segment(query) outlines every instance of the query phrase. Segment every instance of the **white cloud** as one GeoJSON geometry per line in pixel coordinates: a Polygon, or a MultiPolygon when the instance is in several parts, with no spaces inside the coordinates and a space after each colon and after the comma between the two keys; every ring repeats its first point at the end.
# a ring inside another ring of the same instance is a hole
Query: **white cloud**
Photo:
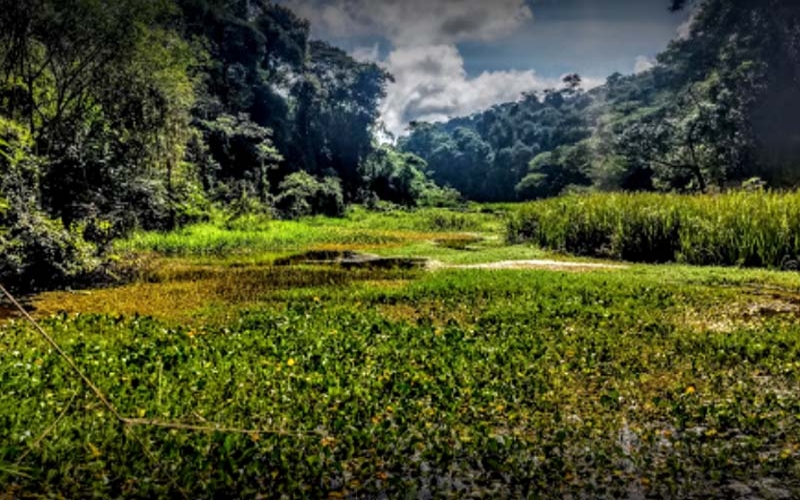
{"type": "Polygon", "coordinates": [[[634,73],[639,74],[647,71],[651,69],[656,65],[655,61],[648,57],[643,55],[639,55],[635,60],[634,73]]]}
{"type": "Polygon", "coordinates": [[[351,57],[357,61],[362,62],[379,62],[380,58],[379,51],[379,44],[375,43],[374,45],[370,46],[360,46],[353,49],[350,53],[351,57]]]}
{"type": "Polygon", "coordinates": [[[490,107],[495,104],[517,100],[523,92],[538,91],[557,86],[559,82],[540,78],[532,71],[507,71],[485,72],[475,78],[469,78],[464,68],[464,60],[454,45],[433,45],[401,48],[391,52],[384,65],[395,77],[396,81],[389,85],[387,98],[383,104],[382,117],[389,131],[400,136],[409,122],[414,120],[437,121],[470,114],[490,107]]]}
{"type": "MultiPolygon", "coordinates": [[[[390,132],[397,136],[403,134],[408,123],[414,120],[437,121],[470,114],[503,102],[515,101],[524,92],[537,91],[560,86],[560,80],[539,78],[534,71],[504,71],[486,72],[474,77],[468,76],[456,44],[467,41],[491,41],[506,37],[531,20],[533,15],[526,0],[282,0],[294,11],[311,22],[312,35],[319,38],[384,38],[392,48],[387,58],[380,62],[378,46],[360,46],[350,52],[356,60],[378,62],[396,78],[387,88],[388,96],[382,104],[382,119],[390,132]]],[[[585,79],[584,89],[602,84],[603,80],[585,79]]]]}
{"type": "Polygon", "coordinates": [[[285,0],[298,14],[310,20],[315,36],[349,37],[363,35],[375,35],[387,38],[394,46],[449,44],[470,40],[493,40],[507,35],[532,19],[532,13],[525,0],[335,0],[331,3],[320,0],[285,0]]]}

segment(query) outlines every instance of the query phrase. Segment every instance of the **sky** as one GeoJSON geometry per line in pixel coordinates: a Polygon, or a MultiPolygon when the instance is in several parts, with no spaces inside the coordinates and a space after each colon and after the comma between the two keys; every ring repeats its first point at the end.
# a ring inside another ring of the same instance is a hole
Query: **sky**
{"type": "Polygon", "coordinates": [[[669,13],[667,0],[281,0],[298,14],[311,22],[312,36],[342,48],[359,60],[376,62],[393,74],[395,81],[387,87],[387,97],[382,104],[382,121],[394,136],[402,135],[412,120],[439,121],[480,111],[493,105],[518,99],[523,93],[557,87],[564,74],[579,73],[587,89],[600,84],[613,72],[629,74],[646,70],[654,63],[655,55],[687,29],[689,13],[669,13]]]}

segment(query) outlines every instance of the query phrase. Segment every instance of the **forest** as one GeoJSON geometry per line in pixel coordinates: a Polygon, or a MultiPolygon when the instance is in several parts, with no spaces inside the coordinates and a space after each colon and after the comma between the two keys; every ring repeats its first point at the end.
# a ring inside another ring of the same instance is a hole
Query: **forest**
{"type": "Polygon", "coordinates": [[[410,135],[399,140],[400,149],[424,158],[434,181],[454,187],[471,199],[486,201],[519,201],[556,196],[567,191],[603,190],[704,192],[728,189],[749,181],[776,188],[797,186],[800,160],[800,95],[797,91],[800,75],[798,11],[790,2],[704,1],[694,19],[689,38],[675,40],[658,58],[655,68],[629,77],[617,73],[609,76],[605,84],[586,92],[581,89],[580,75],[566,75],[563,87],[537,95],[527,95],[518,102],[499,105],[469,117],[436,124],[412,123],[410,135]]]}
{"type": "Polygon", "coordinates": [[[284,7],[266,2],[198,0],[33,1],[4,0],[0,19],[2,70],[0,95],[2,196],[0,276],[8,283],[36,288],[57,286],[100,272],[102,255],[110,242],[137,229],[171,229],[207,218],[212,205],[236,211],[268,212],[288,218],[314,214],[341,215],[347,204],[382,199],[401,204],[454,199],[455,195],[426,180],[418,159],[378,146],[373,136],[388,74],[376,65],[357,63],[340,49],[309,39],[309,24],[284,7]]]}

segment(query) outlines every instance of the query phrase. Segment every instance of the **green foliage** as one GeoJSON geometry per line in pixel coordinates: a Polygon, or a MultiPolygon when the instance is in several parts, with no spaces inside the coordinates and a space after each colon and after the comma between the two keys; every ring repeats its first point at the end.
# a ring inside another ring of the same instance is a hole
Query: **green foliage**
{"type": "Polygon", "coordinates": [[[648,194],[603,194],[584,196],[571,196],[539,202],[522,207],[508,223],[508,238],[513,241],[529,241],[550,249],[582,255],[599,256],[638,262],[680,262],[699,265],[732,265],[762,267],[781,267],[787,260],[795,260],[800,254],[800,192],[782,193],[754,191],[699,196],[648,194]]]}
{"type": "Polygon", "coordinates": [[[254,123],[244,114],[233,116],[222,114],[212,122],[206,122],[202,124],[205,140],[210,158],[206,162],[214,166],[203,173],[210,190],[222,201],[229,202],[245,196],[254,196],[263,203],[267,202],[270,185],[269,174],[282,159],[272,143],[272,131],[254,123]]]}
{"type": "Polygon", "coordinates": [[[24,127],[12,121],[0,117],[0,217],[0,282],[13,289],[28,290],[64,285],[76,279],[85,277],[96,270],[100,263],[96,258],[96,247],[83,239],[84,228],[78,226],[69,231],[61,222],[48,218],[35,203],[39,185],[38,166],[41,160],[31,153],[33,140],[24,127]]]}
{"type": "Polygon", "coordinates": [[[45,289],[65,285],[82,278],[88,278],[101,264],[96,257],[96,247],[85,241],[79,227],[71,231],[64,228],[61,222],[48,219],[39,213],[31,212],[18,213],[0,235],[0,277],[6,285],[16,289],[28,290],[45,289]]]}
{"type": "Polygon", "coordinates": [[[543,153],[537,156],[530,162],[528,175],[524,177],[516,187],[516,191],[522,199],[536,199],[555,196],[561,193],[570,186],[585,186],[591,183],[589,176],[591,165],[591,150],[587,143],[580,143],[574,146],[564,146],[557,148],[551,152],[543,153]]]}
{"type": "Polygon", "coordinates": [[[142,317],[58,315],[43,324],[125,416],[255,430],[248,434],[120,426],[81,385],[67,365],[22,322],[6,323],[0,331],[0,372],[5,388],[0,413],[0,463],[19,465],[0,468],[0,484],[12,485],[17,496],[113,497],[118,498],[167,497],[178,494],[172,479],[189,497],[250,496],[401,496],[419,492],[436,497],[455,495],[562,498],[566,495],[624,497],[633,489],[645,496],[728,497],[727,485],[735,481],[755,486],[770,477],[787,497],[797,494],[798,395],[791,388],[797,376],[800,332],[790,313],[761,319],[756,324],[736,323],[720,332],[717,320],[689,322],[690,314],[739,299],[746,288],[708,290],[708,280],[674,282],[679,273],[664,274],[449,271],[426,275],[409,284],[326,286],[337,274],[331,270],[300,269],[287,271],[299,285],[280,286],[278,277],[257,280],[265,301],[221,325],[179,326],[142,317]],[[138,435],[161,465],[156,468],[130,433],[138,435]],[[34,440],[54,421],[57,425],[39,443],[34,440]]]}
{"type": "Polygon", "coordinates": [[[4,8],[1,17],[5,69],[0,114],[23,124],[41,156],[39,205],[51,216],[61,218],[67,226],[99,211],[109,216],[123,218],[128,215],[155,226],[170,220],[169,207],[173,183],[177,182],[176,166],[181,159],[184,139],[188,133],[189,112],[194,100],[194,82],[189,73],[194,63],[192,52],[180,36],[160,25],[171,12],[168,3],[136,0],[115,0],[111,2],[41,0],[34,6],[4,8]],[[166,208],[164,213],[149,213],[151,208],[160,205],[166,208]]]}
{"type": "Polygon", "coordinates": [[[408,153],[403,153],[392,147],[385,145],[375,150],[367,159],[362,168],[362,175],[368,191],[367,196],[373,196],[380,200],[407,207],[422,206],[454,207],[461,202],[461,194],[451,188],[442,188],[426,177],[427,163],[416,155],[408,153]]]}
{"type": "Polygon", "coordinates": [[[462,194],[451,187],[441,187],[430,182],[417,200],[417,204],[422,207],[455,208],[464,204],[464,200],[462,194]]]}
{"type": "Polygon", "coordinates": [[[345,211],[345,207],[341,184],[337,178],[329,177],[319,180],[304,172],[298,172],[288,176],[279,187],[280,193],[275,200],[275,207],[284,218],[292,219],[312,215],[323,215],[333,217],[341,217],[345,211]]]}

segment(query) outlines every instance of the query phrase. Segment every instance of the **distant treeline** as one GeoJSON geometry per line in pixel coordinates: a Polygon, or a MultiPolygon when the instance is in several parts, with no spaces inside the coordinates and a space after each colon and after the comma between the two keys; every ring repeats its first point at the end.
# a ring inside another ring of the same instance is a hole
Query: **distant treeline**
{"type": "MultiPolygon", "coordinates": [[[[634,76],[611,75],[603,86],[584,93],[578,74],[566,77],[563,88],[539,95],[529,94],[517,102],[500,105],[481,113],[439,124],[413,123],[410,136],[400,140],[401,150],[423,157],[434,180],[461,191],[468,198],[484,201],[537,199],[582,190],[624,190],[705,191],[723,189],[757,177],[770,186],[786,187],[800,184],[800,5],[784,0],[704,0],[693,3],[694,13],[689,37],[673,41],[651,70],[634,76]]],[[[682,8],[685,2],[676,1],[672,8],[682,8]]]]}

